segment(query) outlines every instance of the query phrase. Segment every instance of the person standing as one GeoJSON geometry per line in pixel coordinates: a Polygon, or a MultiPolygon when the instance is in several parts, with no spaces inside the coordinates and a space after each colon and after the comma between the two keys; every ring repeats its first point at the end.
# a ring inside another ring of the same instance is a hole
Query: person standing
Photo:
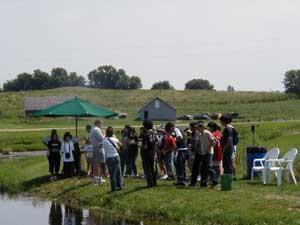
{"type": "Polygon", "coordinates": [[[173,123],[170,122],[166,124],[165,129],[166,133],[165,140],[165,144],[163,149],[163,153],[165,157],[167,170],[168,174],[168,178],[166,179],[173,180],[174,178],[173,168],[174,166],[174,153],[176,150],[177,149],[175,135],[173,132],[174,132],[175,126],[173,123]]]}
{"type": "Polygon", "coordinates": [[[229,116],[225,115],[224,115],[220,117],[220,121],[221,123],[224,127],[223,136],[221,140],[221,144],[223,151],[223,162],[224,174],[234,175],[233,174],[233,167],[232,156],[234,148],[233,141],[233,130],[231,126],[230,127],[231,119],[229,116]]]}
{"type": "Polygon", "coordinates": [[[88,175],[89,177],[92,173],[92,158],[93,148],[91,144],[90,137],[91,129],[92,129],[91,125],[87,125],[86,128],[87,135],[85,139],[85,146],[84,148],[87,165],[87,169],[88,175]]]}
{"type": "Polygon", "coordinates": [[[74,153],[75,149],[74,145],[72,141],[72,137],[70,133],[68,132],[67,131],[64,135],[63,142],[61,146],[61,154],[64,165],[64,177],[66,178],[70,178],[74,176],[75,162],[74,157],[74,153]]]}
{"type": "Polygon", "coordinates": [[[131,127],[130,132],[128,139],[128,144],[127,163],[127,167],[126,171],[129,176],[137,177],[138,175],[137,170],[136,161],[138,154],[138,138],[135,128],[131,127]],[[127,171],[128,169],[128,173],[127,171]]]}
{"type": "Polygon", "coordinates": [[[216,142],[214,137],[211,132],[206,129],[204,123],[200,123],[199,126],[200,136],[201,150],[200,157],[201,165],[200,169],[201,179],[201,187],[208,187],[208,174],[211,179],[212,183],[212,186],[217,186],[218,182],[215,170],[214,171],[213,163],[214,147],[216,142]]]}
{"type": "Polygon", "coordinates": [[[186,176],[186,168],[187,152],[188,148],[187,147],[187,141],[185,136],[182,130],[176,127],[174,130],[176,137],[176,142],[177,150],[175,156],[175,165],[176,169],[177,181],[174,185],[179,186],[185,186],[186,176]]]}
{"type": "Polygon", "coordinates": [[[124,185],[123,176],[121,171],[121,167],[119,153],[118,154],[119,149],[122,145],[118,139],[114,137],[114,132],[112,127],[108,127],[106,131],[106,137],[103,141],[103,146],[105,150],[106,162],[109,170],[110,176],[111,188],[112,192],[124,189],[124,185]]]}
{"type": "Polygon", "coordinates": [[[122,145],[122,151],[120,152],[121,166],[122,174],[125,176],[130,175],[128,165],[129,165],[128,160],[128,153],[129,143],[129,139],[131,128],[129,125],[125,125],[124,128],[121,133],[122,137],[121,141],[122,145]]]}
{"type": "Polygon", "coordinates": [[[51,174],[50,180],[57,180],[58,175],[60,170],[60,166],[61,158],[60,152],[61,148],[61,142],[60,142],[56,133],[52,133],[51,138],[47,145],[49,150],[49,170],[51,174]]]}
{"type": "Polygon", "coordinates": [[[193,154],[194,152],[194,157],[193,161],[192,170],[191,182],[189,186],[196,186],[197,180],[198,175],[199,175],[201,160],[202,151],[200,137],[199,126],[197,123],[193,123],[192,125],[191,123],[191,128],[192,134],[190,142],[191,147],[193,154]]]}
{"type": "Polygon", "coordinates": [[[74,160],[75,174],[79,176],[81,173],[81,152],[79,144],[79,140],[75,137],[71,137],[71,141],[73,142],[75,150],[74,151],[74,160]]]}
{"type": "Polygon", "coordinates": [[[218,180],[223,173],[223,168],[222,163],[223,157],[223,153],[221,144],[222,134],[220,130],[221,128],[214,122],[209,122],[208,126],[210,130],[215,138],[216,143],[214,147],[214,152],[213,163],[217,176],[218,180]]]}
{"type": "Polygon", "coordinates": [[[152,188],[157,186],[156,175],[154,166],[155,150],[156,140],[156,135],[154,131],[153,130],[153,125],[152,121],[146,120],[143,123],[143,127],[141,135],[142,140],[141,153],[143,167],[144,169],[144,173],[147,180],[147,186],[148,188],[152,188]]]}
{"type": "Polygon", "coordinates": [[[91,143],[93,148],[93,154],[92,158],[93,172],[94,172],[93,176],[96,184],[100,184],[101,182],[105,182],[105,181],[102,177],[101,163],[105,163],[105,151],[103,148],[102,141],[104,140],[104,136],[101,130],[101,128],[102,124],[100,120],[96,120],[94,124],[94,126],[91,131],[90,138],[91,143]]]}
{"type": "Polygon", "coordinates": [[[226,125],[232,128],[232,139],[233,145],[232,162],[233,176],[233,180],[236,180],[236,164],[237,150],[237,146],[239,142],[239,135],[237,131],[233,125],[231,123],[232,123],[232,119],[230,116],[229,123],[229,124],[226,125]]]}

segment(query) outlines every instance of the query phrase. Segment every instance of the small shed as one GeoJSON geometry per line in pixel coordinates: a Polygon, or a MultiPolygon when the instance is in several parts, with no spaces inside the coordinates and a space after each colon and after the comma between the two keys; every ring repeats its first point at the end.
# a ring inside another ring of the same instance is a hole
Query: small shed
{"type": "Polygon", "coordinates": [[[140,120],[146,120],[167,121],[175,121],[176,119],[176,109],[172,106],[161,99],[157,97],[143,107],[138,111],[140,120]]]}
{"type": "Polygon", "coordinates": [[[24,100],[24,107],[25,115],[28,116],[29,116],[34,112],[45,109],[49,107],[57,104],[62,103],[75,97],[73,96],[49,96],[47,97],[25,97],[24,100]]]}

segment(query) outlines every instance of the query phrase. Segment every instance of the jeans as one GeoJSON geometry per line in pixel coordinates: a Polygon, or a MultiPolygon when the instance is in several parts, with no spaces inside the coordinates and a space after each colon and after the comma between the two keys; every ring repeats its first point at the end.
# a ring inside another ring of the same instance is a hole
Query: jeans
{"type": "Polygon", "coordinates": [[[111,157],[106,159],[106,161],[109,171],[110,175],[111,189],[112,191],[116,191],[117,188],[123,189],[124,187],[124,185],[123,176],[121,172],[120,157],[118,156],[114,157],[111,157]]]}
{"type": "Polygon", "coordinates": [[[213,160],[213,155],[211,154],[201,155],[197,153],[196,152],[195,157],[192,172],[191,184],[194,185],[197,183],[197,177],[199,173],[199,169],[200,169],[201,179],[201,186],[206,187],[207,185],[208,175],[209,175],[214,185],[215,184],[217,183],[217,177],[215,171],[213,167],[213,163],[212,158],[213,160]]]}
{"type": "Polygon", "coordinates": [[[177,178],[178,183],[184,183],[186,179],[186,167],[187,151],[185,150],[182,150],[178,151],[178,154],[176,158],[175,163],[177,178]]]}
{"type": "Polygon", "coordinates": [[[142,149],[141,152],[142,162],[145,175],[145,176],[147,180],[147,186],[150,187],[154,187],[157,185],[155,169],[154,168],[154,158],[155,154],[154,150],[146,149],[142,149]]]}
{"type": "Polygon", "coordinates": [[[165,156],[167,171],[169,177],[174,177],[173,171],[174,163],[174,151],[170,151],[166,153],[165,156]]]}
{"type": "Polygon", "coordinates": [[[129,148],[127,156],[127,163],[126,174],[129,175],[137,175],[137,170],[136,161],[138,154],[138,146],[130,148],[129,148]]]}
{"type": "Polygon", "coordinates": [[[233,165],[232,158],[233,148],[227,148],[229,149],[224,149],[223,152],[223,162],[224,174],[233,174],[233,165]]]}

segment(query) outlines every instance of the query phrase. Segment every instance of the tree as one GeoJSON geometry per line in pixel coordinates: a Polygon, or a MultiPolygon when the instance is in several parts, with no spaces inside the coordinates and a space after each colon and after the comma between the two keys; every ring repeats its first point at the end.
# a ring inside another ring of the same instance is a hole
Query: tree
{"type": "Polygon", "coordinates": [[[66,69],[59,67],[55,68],[53,68],[51,72],[51,76],[50,81],[51,85],[49,85],[53,88],[62,87],[67,86],[68,80],[68,74],[66,70],[66,69]]]}
{"type": "Polygon", "coordinates": [[[233,86],[229,85],[227,88],[227,91],[230,92],[235,92],[235,88],[233,86]]]}
{"type": "Polygon", "coordinates": [[[141,81],[140,78],[139,78],[135,76],[131,77],[127,75],[125,70],[121,69],[117,69],[110,65],[99,66],[96,70],[91,71],[88,75],[89,83],[90,86],[95,88],[112,89],[138,89],[142,87],[141,81]]]}
{"type": "Polygon", "coordinates": [[[210,84],[211,83],[207,80],[203,79],[193,79],[189,81],[185,84],[185,89],[187,90],[191,89],[192,90],[212,90],[214,89],[214,85],[210,84]]]}
{"type": "Polygon", "coordinates": [[[157,82],[153,84],[151,89],[154,90],[174,90],[174,88],[170,83],[169,81],[160,81],[158,82],[157,82]]]}
{"type": "Polygon", "coordinates": [[[74,72],[69,74],[64,68],[55,68],[51,70],[51,75],[38,69],[34,70],[33,74],[26,73],[22,73],[18,75],[15,79],[8,81],[3,85],[3,91],[16,91],[37,90],[41,90],[53,88],[72,86],[85,86],[85,79],[83,76],[79,76],[74,72]]]}
{"type": "Polygon", "coordinates": [[[300,96],[300,70],[290,70],[285,73],[285,77],[283,81],[283,82],[285,89],[286,93],[290,93],[295,94],[299,96],[300,96]]]}
{"type": "Polygon", "coordinates": [[[78,87],[84,87],[86,82],[84,77],[82,76],[77,75],[77,73],[75,72],[71,72],[68,77],[67,82],[67,86],[78,87]]]}
{"type": "Polygon", "coordinates": [[[141,89],[142,87],[142,83],[140,77],[136,76],[133,76],[129,78],[129,89],[141,89]]]}
{"type": "Polygon", "coordinates": [[[38,69],[36,70],[34,70],[34,72],[32,76],[32,89],[46,89],[50,88],[50,84],[49,82],[50,78],[49,74],[38,69]]]}

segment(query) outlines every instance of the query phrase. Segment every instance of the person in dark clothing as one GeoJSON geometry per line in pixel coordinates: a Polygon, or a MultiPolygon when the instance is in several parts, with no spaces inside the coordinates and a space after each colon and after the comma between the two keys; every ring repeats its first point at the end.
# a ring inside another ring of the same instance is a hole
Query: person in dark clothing
{"type": "Polygon", "coordinates": [[[233,174],[233,167],[232,156],[234,148],[233,143],[233,128],[230,126],[229,126],[232,120],[230,116],[224,115],[220,118],[221,125],[222,124],[224,127],[223,136],[221,140],[221,144],[223,151],[223,162],[224,174],[233,174]]]}
{"type": "Polygon", "coordinates": [[[58,137],[56,133],[53,133],[50,140],[47,145],[49,150],[49,170],[51,174],[51,180],[56,180],[60,170],[60,163],[61,157],[60,155],[61,143],[58,139],[58,137]]]}
{"type": "Polygon", "coordinates": [[[49,225],[62,225],[63,219],[62,207],[61,204],[57,203],[53,201],[51,205],[49,217],[49,225]]]}
{"type": "Polygon", "coordinates": [[[78,140],[77,139],[72,137],[72,141],[74,145],[75,150],[74,153],[74,161],[75,173],[76,175],[80,175],[81,173],[81,152],[78,140]]]}
{"type": "Polygon", "coordinates": [[[137,170],[136,161],[138,154],[138,137],[136,133],[135,128],[131,128],[130,133],[128,139],[128,144],[127,163],[127,167],[128,171],[126,171],[129,176],[134,176],[134,177],[138,176],[137,170]]]}
{"type": "Polygon", "coordinates": [[[131,128],[129,125],[125,125],[125,126],[121,133],[122,139],[121,137],[122,149],[120,152],[121,168],[121,170],[123,175],[129,175],[128,165],[127,160],[128,162],[128,155],[129,139],[131,128]]]}
{"type": "Polygon", "coordinates": [[[152,188],[157,186],[156,175],[154,166],[155,150],[156,140],[156,135],[154,131],[153,130],[153,125],[152,121],[146,120],[143,123],[143,128],[144,126],[143,132],[141,135],[142,140],[141,153],[142,160],[145,176],[147,180],[147,186],[148,188],[152,188]]]}
{"type": "Polygon", "coordinates": [[[174,131],[176,135],[176,141],[177,149],[175,155],[175,165],[177,178],[177,182],[173,184],[175,185],[178,186],[185,186],[186,176],[186,163],[188,151],[187,146],[187,142],[186,137],[181,129],[177,128],[175,128],[174,131]]]}
{"type": "Polygon", "coordinates": [[[194,158],[192,167],[192,171],[191,182],[189,186],[196,186],[197,180],[197,178],[199,174],[201,163],[201,151],[202,153],[200,135],[199,126],[197,123],[193,123],[195,124],[192,124],[191,129],[192,133],[190,142],[192,151],[194,152],[194,158]]]}

